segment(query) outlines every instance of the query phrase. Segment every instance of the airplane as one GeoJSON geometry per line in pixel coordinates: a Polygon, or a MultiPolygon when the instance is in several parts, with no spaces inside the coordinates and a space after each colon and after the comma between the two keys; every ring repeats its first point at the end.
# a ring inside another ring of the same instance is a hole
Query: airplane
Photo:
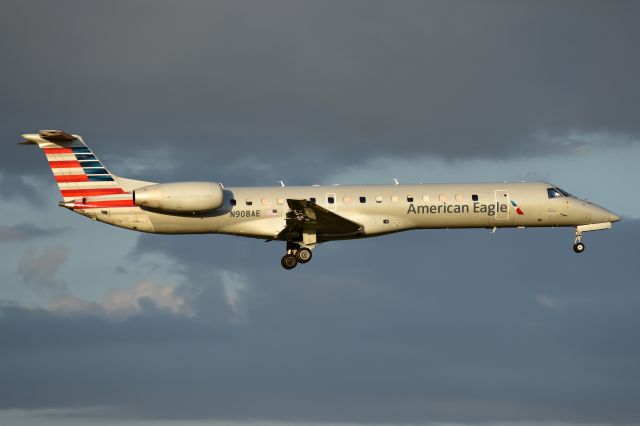
{"type": "Polygon", "coordinates": [[[359,239],[418,229],[469,228],[486,228],[494,231],[499,228],[552,227],[575,227],[574,252],[581,253],[586,249],[581,237],[584,232],[608,229],[621,218],[605,208],[573,196],[557,186],[546,182],[417,184],[364,185],[348,186],[286,186],[227,188],[217,182],[182,182],[158,183],[122,178],[110,172],[84,142],[81,136],[57,130],[42,130],[35,134],[23,134],[24,145],[36,145],[43,150],[64,199],[59,205],[89,218],[112,225],[142,232],[164,234],[225,234],[286,242],[286,249],[280,263],[286,270],[311,261],[313,250],[318,244],[335,240],[359,239]]]}

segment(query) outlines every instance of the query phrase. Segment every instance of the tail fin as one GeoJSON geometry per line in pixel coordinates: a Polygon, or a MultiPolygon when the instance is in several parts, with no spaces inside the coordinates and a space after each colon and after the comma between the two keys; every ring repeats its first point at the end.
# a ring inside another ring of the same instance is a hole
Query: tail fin
{"type": "Polygon", "coordinates": [[[127,193],[115,180],[113,176],[102,164],[86,145],[80,136],[68,134],[64,132],[55,130],[42,130],[37,134],[26,134],[22,136],[26,139],[22,144],[37,144],[44,152],[63,197],[65,201],[87,197],[127,193]]]}

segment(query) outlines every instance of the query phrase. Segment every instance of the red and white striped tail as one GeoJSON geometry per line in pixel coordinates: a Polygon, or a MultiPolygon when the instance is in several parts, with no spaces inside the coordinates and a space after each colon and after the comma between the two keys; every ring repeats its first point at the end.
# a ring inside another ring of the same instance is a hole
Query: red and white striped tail
{"type": "Polygon", "coordinates": [[[80,136],[72,135],[56,130],[42,130],[37,134],[26,134],[22,135],[25,139],[24,144],[37,144],[43,151],[47,159],[65,202],[74,201],[79,204],[84,204],[87,198],[98,197],[123,203],[129,205],[133,204],[125,200],[131,200],[131,194],[125,190],[86,145],[80,136]]]}

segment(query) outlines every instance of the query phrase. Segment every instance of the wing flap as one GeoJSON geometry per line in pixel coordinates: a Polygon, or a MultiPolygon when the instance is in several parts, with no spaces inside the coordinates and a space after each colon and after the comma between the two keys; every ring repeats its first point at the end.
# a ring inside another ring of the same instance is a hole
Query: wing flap
{"type": "Polygon", "coordinates": [[[356,234],[362,230],[363,226],[307,200],[287,199],[287,203],[290,209],[286,216],[286,227],[278,234],[277,238],[282,239],[292,239],[300,235],[304,232],[327,235],[351,235],[356,234]]]}

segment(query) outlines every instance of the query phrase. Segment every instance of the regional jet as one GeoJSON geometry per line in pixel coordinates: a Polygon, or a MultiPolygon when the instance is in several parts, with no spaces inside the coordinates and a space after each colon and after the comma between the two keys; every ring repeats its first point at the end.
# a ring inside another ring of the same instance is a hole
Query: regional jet
{"type": "Polygon", "coordinates": [[[392,185],[322,186],[292,186],[227,188],[216,182],[184,182],[158,183],[122,178],[110,172],[84,142],[81,136],[57,130],[42,130],[35,134],[24,134],[21,144],[36,145],[43,150],[63,198],[59,205],[89,218],[120,227],[143,232],[166,234],[225,234],[286,242],[286,249],[280,263],[286,270],[311,261],[313,250],[318,244],[335,240],[360,239],[416,229],[483,228],[568,227],[575,227],[574,252],[581,253],[586,249],[581,237],[584,232],[608,229],[621,218],[606,209],[570,194],[553,184],[542,182],[447,184],[392,185]]]}

